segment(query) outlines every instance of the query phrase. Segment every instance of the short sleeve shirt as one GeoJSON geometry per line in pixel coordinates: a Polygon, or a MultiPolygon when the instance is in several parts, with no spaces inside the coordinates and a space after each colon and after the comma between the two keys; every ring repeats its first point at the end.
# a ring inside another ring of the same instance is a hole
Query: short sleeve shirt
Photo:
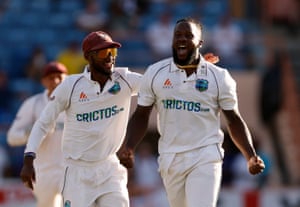
{"type": "Polygon", "coordinates": [[[177,153],[187,151],[204,146],[216,143],[221,144],[223,141],[223,135],[220,129],[220,110],[231,110],[237,107],[236,83],[227,70],[219,67],[208,62],[201,58],[200,64],[198,65],[197,72],[187,76],[184,70],[178,68],[174,63],[172,58],[168,58],[152,65],[148,67],[143,77],[137,103],[142,106],[149,106],[154,104],[158,112],[158,129],[161,135],[159,142],[159,153],[177,153]]]}

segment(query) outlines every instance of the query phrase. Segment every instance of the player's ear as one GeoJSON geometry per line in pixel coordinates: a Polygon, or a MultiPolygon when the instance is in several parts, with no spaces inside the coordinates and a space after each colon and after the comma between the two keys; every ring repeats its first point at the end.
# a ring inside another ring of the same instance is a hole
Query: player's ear
{"type": "Polygon", "coordinates": [[[202,40],[200,40],[198,44],[198,47],[201,48],[202,46],[204,41],[202,40]]]}

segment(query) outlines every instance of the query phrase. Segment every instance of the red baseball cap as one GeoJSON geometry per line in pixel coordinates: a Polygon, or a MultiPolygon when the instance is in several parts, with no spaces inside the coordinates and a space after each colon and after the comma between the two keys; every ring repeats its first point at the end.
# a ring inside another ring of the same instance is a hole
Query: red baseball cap
{"type": "Polygon", "coordinates": [[[43,70],[42,77],[45,77],[53,73],[62,73],[67,74],[68,72],[68,71],[65,65],[59,62],[53,61],[45,65],[45,66],[43,70]]]}
{"type": "Polygon", "coordinates": [[[85,54],[91,51],[96,50],[104,49],[109,48],[120,48],[121,46],[121,44],[112,40],[112,38],[106,33],[102,31],[96,31],[88,34],[84,39],[82,45],[82,50],[84,54],[85,54]]]}

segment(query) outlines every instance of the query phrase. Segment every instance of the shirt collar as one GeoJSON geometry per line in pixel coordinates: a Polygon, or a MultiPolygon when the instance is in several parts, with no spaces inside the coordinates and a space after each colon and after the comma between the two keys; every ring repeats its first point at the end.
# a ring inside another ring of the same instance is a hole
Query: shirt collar
{"type": "Polygon", "coordinates": [[[91,80],[91,72],[89,70],[89,65],[86,65],[84,69],[83,74],[87,79],[91,80]]]}
{"type": "MultiPolygon", "coordinates": [[[[197,74],[199,74],[203,73],[203,69],[206,68],[206,62],[205,64],[206,60],[202,57],[204,56],[200,55],[200,63],[198,65],[197,70],[197,74]]],[[[173,58],[172,58],[170,70],[170,72],[174,72],[182,70],[180,69],[176,66],[176,65],[173,60],[173,58]]]]}

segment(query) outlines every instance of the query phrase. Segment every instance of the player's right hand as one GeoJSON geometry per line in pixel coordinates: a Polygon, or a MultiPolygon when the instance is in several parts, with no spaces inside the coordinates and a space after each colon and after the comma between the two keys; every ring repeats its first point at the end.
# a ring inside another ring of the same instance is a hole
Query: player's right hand
{"type": "Polygon", "coordinates": [[[265,168],[265,166],[264,162],[260,157],[256,155],[257,156],[252,156],[248,161],[247,166],[248,164],[248,169],[250,173],[250,174],[255,175],[261,173],[262,173],[265,168]]]}
{"type": "Polygon", "coordinates": [[[133,168],[134,164],[134,155],[133,151],[129,149],[124,149],[124,148],[120,150],[117,154],[121,164],[127,168],[130,169],[128,168],[133,168]]]}
{"type": "Polygon", "coordinates": [[[33,164],[33,160],[34,158],[30,156],[25,156],[24,159],[23,167],[22,167],[20,175],[21,179],[25,186],[33,190],[33,182],[35,182],[35,173],[33,164]]]}

